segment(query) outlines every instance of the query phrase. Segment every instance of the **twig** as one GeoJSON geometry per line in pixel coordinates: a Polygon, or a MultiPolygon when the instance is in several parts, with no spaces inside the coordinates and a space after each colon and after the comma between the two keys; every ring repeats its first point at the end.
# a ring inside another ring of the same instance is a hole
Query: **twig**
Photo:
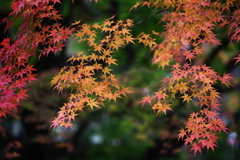
{"type": "Polygon", "coordinates": [[[152,17],[162,12],[167,11],[165,10],[161,10],[151,15],[140,21],[136,23],[131,26],[132,27],[141,23],[145,21],[150,19],[152,17]]]}

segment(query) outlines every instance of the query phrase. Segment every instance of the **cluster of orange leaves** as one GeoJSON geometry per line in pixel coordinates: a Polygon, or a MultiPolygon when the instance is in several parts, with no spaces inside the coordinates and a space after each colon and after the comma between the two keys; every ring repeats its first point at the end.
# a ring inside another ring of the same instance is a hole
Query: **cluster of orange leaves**
{"type": "MultiPolygon", "coordinates": [[[[178,139],[183,139],[185,142],[185,146],[190,145],[195,154],[198,152],[202,153],[202,149],[206,148],[214,150],[214,147],[217,147],[216,134],[227,129],[224,123],[218,115],[220,94],[214,87],[216,83],[220,82],[225,85],[229,86],[232,78],[228,73],[221,76],[212,69],[204,65],[195,65],[191,62],[200,54],[204,54],[200,45],[206,43],[214,45],[221,45],[220,40],[216,38],[216,34],[212,31],[217,27],[224,27],[228,28],[229,40],[238,42],[240,39],[239,24],[240,12],[239,3],[235,0],[227,0],[226,2],[205,0],[201,1],[195,0],[170,1],[162,0],[155,0],[151,1],[138,2],[132,9],[142,6],[152,7],[163,10],[163,15],[159,23],[163,23],[165,27],[165,31],[162,33],[152,32],[154,34],[164,38],[163,42],[154,46],[153,48],[154,52],[153,63],[157,64],[159,67],[172,66],[172,70],[169,77],[162,79],[162,87],[152,96],[143,97],[141,104],[149,103],[156,112],[157,114],[162,112],[166,115],[167,110],[172,110],[171,106],[176,94],[180,94],[183,102],[185,101],[189,103],[192,101],[192,105],[197,104],[200,106],[200,111],[196,113],[192,113],[186,124],[186,127],[179,132],[178,139]],[[237,7],[231,14],[231,7],[237,7]]],[[[240,57],[236,57],[238,63],[240,61],[240,57]]]]}
{"type": "Polygon", "coordinates": [[[78,21],[72,24],[75,28],[79,28],[74,35],[79,43],[86,43],[89,48],[87,52],[79,51],[77,55],[72,57],[67,61],[71,64],[75,64],[72,66],[67,66],[61,69],[61,71],[55,76],[51,82],[51,85],[55,85],[55,89],[62,91],[63,89],[70,88],[74,90],[74,94],[71,94],[69,98],[69,102],[64,104],[52,124],[53,127],[61,126],[70,127],[73,125],[71,120],[75,120],[76,112],[81,110],[88,105],[92,109],[95,107],[100,108],[100,106],[104,106],[104,101],[108,100],[112,100],[116,101],[117,98],[122,98],[122,96],[126,96],[126,93],[130,93],[129,88],[123,87],[112,72],[111,65],[117,65],[116,59],[114,59],[112,54],[117,51],[120,47],[124,47],[130,43],[135,44],[134,40],[136,40],[145,45],[151,47],[156,44],[149,34],[141,33],[138,37],[134,38],[130,33],[130,29],[133,25],[133,21],[129,19],[125,20],[115,20],[114,16],[100,23],[95,23],[92,25],[86,24],[82,24],[78,21]]]}
{"type": "Polygon", "coordinates": [[[201,149],[205,148],[214,150],[214,147],[217,146],[216,136],[215,135],[221,131],[226,131],[227,130],[226,126],[222,120],[218,115],[217,111],[220,111],[219,105],[220,107],[219,101],[220,97],[219,95],[220,93],[212,86],[218,82],[228,85],[230,85],[230,81],[232,78],[227,74],[221,76],[205,65],[201,65],[197,66],[195,65],[191,66],[188,64],[181,65],[178,63],[172,66],[172,71],[170,76],[162,80],[162,86],[159,91],[154,93],[152,97],[148,96],[143,98],[140,102],[143,106],[146,103],[152,104],[155,103],[151,108],[156,111],[157,114],[161,112],[165,114],[167,110],[173,110],[169,107],[174,104],[173,100],[175,97],[175,95],[180,93],[183,102],[189,103],[192,101],[199,105],[201,108],[200,112],[192,113],[186,124],[185,129],[182,129],[178,135],[178,139],[183,139],[185,142],[185,146],[189,144],[192,146],[192,150],[194,150],[194,155],[198,150],[201,154],[201,149]]]}
{"type": "MultiPolygon", "coordinates": [[[[129,44],[142,43],[146,46],[149,46],[154,53],[153,63],[163,68],[170,65],[172,68],[170,75],[162,80],[162,87],[152,96],[145,96],[140,103],[144,104],[149,103],[158,115],[162,111],[165,115],[168,110],[172,110],[171,106],[176,94],[180,94],[183,102],[200,105],[200,111],[191,114],[184,129],[181,129],[177,139],[184,139],[186,145],[190,145],[195,154],[205,148],[214,150],[217,145],[217,138],[216,134],[221,131],[227,131],[226,126],[218,116],[220,93],[213,87],[216,83],[220,82],[228,86],[230,85],[231,76],[228,74],[221,76],[212,69],[204,65],[194,65],[190,63],[200,54],[204,54],[201,48],[201,44],[207,43],[215,45],[221,45],[219,40],[213,30],[217,27],[224,27],[228,29],[229,37],[231,41],[239,42],[240,38],[239,24],[240,20],[240,15],[239,2],[236,0],[216,1],[206,0],[153,0],[137,2],[131,9],[131,10],[146,6],[158,10],[162,10],[162,16],[158,23],[164,24],[165,31],[161,33],[153,30],[152,34],[142,33],[135,37],[132,36],[131,29],[134,25],[133,20],[117,20],[113,17],[106,20],[101,23],[87,24],[80,24],[80,21],[74,23],[69,27],[64,27],[58,22],[63,18],[53,6],[57,3],[61,3],[60,0],[13,0],[11,7],[12,11],[7,19],[2,20],[6,25],[6,31],[14,24],[14,20],[21,19],[22,22],[14,39],[6,38],[0,44],[0,63],[4,64],[0,68],[1,73],[0,78],[0,117],[3,117],[15,110],[18,102],[26,97],[26,82],[35,79],[34,70],[33,66],[28,64],[28,60],[30,56],[34,56],[37,49],[41,46],[40,56],[55,53],[63,47],[65,41],[73,35],[79,43],[85,43],[89,47],[87,52],[81,50],[76,56],[72,56],[68,61],[69,65],[62,68],[60,72],[52,79],[51,84],[57,90],[61,92],[65,89],[71,89],[75,92],[69,96],[68,102],[64,104],[52,124],[53,127],[62,126],[71,127],[77,113],[87,106],[91,108],[104,106],[104,101],[109,100],[115,100],[130,93],[129,88],[122,86],[119,81],[112,72],[111,65],[117,65],[117,60],[113,58],[113,53],[117,52],[119,48],[124,47],[129,44]],[[159,45],[153,37],[162,37],[165,39],[159,45]],[[46,21],[52,23],[47,25],[46,21]]],[[[235,60],[240,61],[240,54],[235,60]]]]}
{"type": "MultiPolygon", "coordinates": [[[[76,56],[72,56],[69,60],[70,65],[65,67],[55,76],[51,82],[51,85],[55,85],[55,88],[60,91],[67,88],[73,89],[75,93],[70,95],[68,104],[66,102],[59,112],[57,117],[52,124],[53,127],[60,125],[67,127],[71,126],[77,111],[81,111],[84,107],[88,106],[92,109],[95,107],[99,108],[104,105],[104,100],[112,100],[116,101],[116,98],[120,98],[130,92],[129,89],[121,85],[118,80],[112,72],[111,65],[118,65],[112,55],[119,47],[123,47],[129,43],[134,43],[132,36],[131,36],[129,28],[133,25],[133,21],[128,19],[125,21],[120,20],[116,21],[111,17],[100,24],[95,22],[93,25],[83,24],[76,28],[81,28],[74,34],[78,43],[85,42],[89,47],[87,54],[81,50],[76,56]]],[[[78,23],[78,22],[74,23],[75,27],[78,23]]]]}

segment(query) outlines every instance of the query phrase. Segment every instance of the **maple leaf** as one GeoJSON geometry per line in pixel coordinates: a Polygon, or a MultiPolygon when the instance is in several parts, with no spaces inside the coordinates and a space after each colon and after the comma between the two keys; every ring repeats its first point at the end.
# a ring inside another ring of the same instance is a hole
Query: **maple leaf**
{"type": "Polygon", "coordinates": [[[1,45],[4,47],[10,46],[10,38],[4,38],[2,42],[0,44],[1,45]]]}
{"type": "Polygon", "coordinates": [[[69,127],[72,128],[73,124],[69,121],[68,122],[64,122],[60,123],[60,126],[64,126],[65,128],[65,129],[69,127]]]}
{"type": "Polygon", "coordinates": [[[101,25],[97,24],[99,23],[94,23],[92,26],[92,27],[97,29],[101,28],[101,25]]]}
{"type": "Polygon", "coordinates": [[[121,32],[120,33],[124,35],[129,34],[129,32],[130,30],[126,28],[122,28],[121,32]]]}
{"type": "Polygon", "coordinates": [[[67,117],[68,121],[74,120],[75,122],[75,117],[79,114],[74,113],[76,112],[72,112],[70,113],[72,114],[68,115],[68,119],[67,117]]]}
{"type": "Polygon", "coordinates": [[[57,128],[55,127],[59,126],[60,122],[61,121],[57,118],[55,118],[52,122],[50,128],[57,128]]]}
{"type": "Polygon", "coordinates": [[[52,0],[54,4],[59,3],[61,4],[61,1],[59,0],[52,0]]]}
{"type": "Polygon", "coordinates": [[[142,6],[143,6],[147,5],[148,7],[149,8],[151,4],[150,2],[144,1],[142,2],[142,6]]]}
{"type": "Polygon", "coordinates": [[[201,155],[202,153],[202,143],[196,144],[198,143],[194,143],[191,145],[189,145],[193,147],[189,150],[192,151],[194,151],[194,154],[195,156],[198,151],[201,155]]]}
{"type": "MultiPolygon", "coordinates": [[[[124,88],[119,91],[120,94],[126,96],[124,97],[128,97],[126,95],[126,93],[134,93],[128,89],[131,89],[128,87],[126,88],[124,88]]],[[[140,103],[140,102],[139,101],[139,103],[140,103]]]]}
{"type": "Polygon", "coordinates": [[[230,77],[230,74],[224,74],[222,78],[221,79],[221,83],[226,84],[224,85],[229,86],[230,85],[230,81],[234,79],[231,75],[230,77]]]}
{"type": "Polygon", "coordinates": [[[187,95],[189,94],[184,93],[184,95],[180,98],[183,98],[183,102],[186,101],[189,103],[189,101],[193,100],[192,99],[191,96],[187,95]]]}
{"type": "Polygon", "coordinates": [[[147,97],[143,97],[141,101],[138,103],[142,103],[142,108],[144,106],[147,101],[151,106],[151,102],[152,98],[148,95],[147,97]]]}
{"type": "Polygon", "coordinates": [[[179,82],[181,83],[177,83],[175,86],[176,90],[178,90],[182,93],[188,90],[190,88],[187,86],[187,82],[179,82]]]}
{"type": "Polygon", "coordinates": [[[89,99],[87,103],[87,106],[88,104],[93,111],[93,107],[95,107],[100,108],[98,104],[100,104],[94,100],[96,99],[89,99]]]}
{"type": "Polygon", "coordinates": [[[121,98],[121,97],[118,91],[114,92],[116,93],[110,94],[111,95],[109,99],[111,100],[111,99],[115,101],[115,103],[117,98],[121,98]]]}
{"type": "Polygon", "coordinates": [[[157,110],[157,114],[158,114],[162,111],[166,116],[166,110],[169,109],[167,110],[171,110],[174,111],[168,106],[171,106],[171,104],[169,104],[163,103],[163,104],[159,102],[158,103],[153,105],[152,108],[153,110],[157,110]]]}
{"type": "Polygon", "coordinates": [[[105,74],[110,74],[110,71],[113,69],[109,69],[108,67],[106,67],[101,71],[105,74]]]}
{"type": "Polygon", "coordinates": [[[212,98],[220,98],[219,94],[221,94],[215,90],[211,90],[210,95],[212,98]]]}
{"type": "Polygon", "coordinates": [[[113,64],[118,65],[116,64],[118,63],[114,62],[118,60],[111,58],[113,57],[109,57],[108,59],[107,57],[106,63],[109,65],[113,64]]]}
{"type": "Polygon", "coordinates": [[[90,60],[92,60],[96,61],[99,57],[99,56],[93,53],[89,56],[90,58],[90,60]]]}
{"type": "Polygon", "coordinates": [[[214,152],[214,147],[219,147],[215,144],[216,143],[211,141],[211,140],[200,140],[200,142],[204,147],[205,145],[208,151],[210,147],[214,152]]]}
{"type": "Polygon", "coordinates": [[[155,92],[155,96],[152,98],[157,98],[158,100],[158,101],[162,99],[165,100],[166,100],[167,94],[166,93],[162,93],[164,92],[160,90],[161,91],[155,92]]]}
{"type": "Polygon", "coordinates": [[[124,39],[125,40],[127,44],[131,43],[135,44],[133,40],[135,40],[135,38],[134,38],[130,35],[126,35],[124,39]]]}
{"type": "MultiPolygon", "coordinates": [[[[103,26],[110,26],[115,23],[113,22],[115,21],[106,20],[105,22],[104,20],[103,26]]],[[[111,19],[111,18],[110,17],[110,19],[111,19]]]]}
{"type": "Polygon", "coordinates": [[[23,90],[25,89],[20,89],[18,93],[16,95],[17,99],[16,97],[16,102],[19,102],[21,100],[26,99],[26,97],[30,97],[26,94],[26,92],[28,89],[23,90]]]}
{"type": "Polygon", "coordinates": [[[179,139],[183,139],[182,140],[185,138],[183,137],[187,135],[186,130],[182,128],[182,129],[178,131],[181,132],[177,135],[178,139],[179,142],[179,139]]]}
{"type": "Polygon", "coordinates": [[[96,70],[98,70],[102,69],[102,64],[95,63],[93,66],[96,70]]]}
{"type": "Polygon", "coordinates": [[[146,44],[147,45],[151,48],[156,45],[156,42],[154,40],[156,39],[150,39],[145,42],[146,44]]]}
{"type": "Polygon", "coordinates": [[[106,57],[111,55],[112,52],[113,54],[113,51],[111,50],[105,49],[104,48],[102,52],[105,57],[106,55],[106,57]]]}
{"type": "Polygon", "coordinates": [[[197,54],[192,51],[186,51],[182,54],[187,57],[185,58],[191,62],[192,59],[196,58],[195,54],[197,54]]]}
{"type": "Polygon", "coordinates": [[[102,94],[105,89],[105,87],[100,84],[101,85],[96,86],[93,90],[95,92],[97,93],[95,94],[100,94],[98,95],[102,94]]]}

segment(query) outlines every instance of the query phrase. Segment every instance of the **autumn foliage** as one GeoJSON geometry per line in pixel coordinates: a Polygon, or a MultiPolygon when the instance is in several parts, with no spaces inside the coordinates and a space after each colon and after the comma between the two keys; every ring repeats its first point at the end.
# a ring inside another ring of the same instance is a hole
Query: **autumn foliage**
{"type": "MultiPolygon", "coordinates": [[[[132,35],[131,31],[137,23],[131,19],[117,20],[114,16],[99,23],[89,24],[82,24],[80,20],[75,22],[70,26],[61,25],[61,14],[55,9],[55,5],[62,2],[59,0],[13,0],[11,6],[11,12],[7,18],[1,21],[6,27],[6,33],[14,24],[15,20],[22,21],[14,38],[5,38],[0,44],[0,107],[0,118],[16,111],[20,101],[28,97],[26,88],[31,81],[36,79],[33,66],[29,64],[29,57],[34,56],[39,52],[39,58],[60,51],[69,37],[74,37],[76,42],[88,45],[88,52],[80,50],[77,55],[71,57],[68,61],[68,65],[62,68],[51,82],[51,86],[60,92],[66,89],[72,90],[68,100],[61,108],[52,124],[54,128],[60,126],[71,127],[76,116],[87,107],[93,108],[104,106],[104,102],[126,97],[126,93],[131,93],[130,87],[126,87],[116,78],[111,69],[112,65],[117,65],[118,60],[113,58],[113,54],[127,45],[135,45],[142,44],[149,47],[150,51],[154,53],[152,62],[161,68],[170,67],[171,71],[168,76],[161,80],[161,87],[150,96],[143,97],[140,102],[143,106],[147,104],[151,105],[156,114],[167,114],[168,110],[173,110],[174,100],[178,95],[182,102],[199,106],[199,111],[190,114],[185,127],[179,131],[178,138],[184,140],[184,146],[189,145],[194,153],[201,152],[204,148],[213,150],[217,145],[217,134],[222,131],[227,132],[226,126],[218,114],[221,105],[219,102],[220,94],[214,86],[219,83],[223,85],[230,86],[233,79],[229,73],[221,75],[205,64],[194,65],[193,61],[200,55],[205,54],[201,46],[206,43],[214,45],[222,45],[214,30],[221,28],[228,30],[229,39],[234,43],[238,43],[240,39],[240,9],[238,0],[215,1],[205,0],[158,0],[140,1],[133,6],[130,11],[143,7],[154,8],[161,16],[156,25],[162,24],[165,32],[155,31],[149,34],[143,32],[136,36],[132,35]],[[164,38],[159,44],[158,38],[164,38]]],[[[237,64],[240,60],[240,54],[235,58],[237,64]]]]}

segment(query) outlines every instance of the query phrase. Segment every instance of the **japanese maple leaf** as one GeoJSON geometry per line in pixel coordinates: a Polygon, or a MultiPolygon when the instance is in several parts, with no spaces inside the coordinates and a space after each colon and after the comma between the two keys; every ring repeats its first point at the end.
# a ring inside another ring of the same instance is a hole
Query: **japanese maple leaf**
{"type": "Polygon", "coordinates": [[[20,89],[20,91],[15,95],[17,95],[16,100],[18,102],[21,100],[26,99],[26,97],[30,97],[26,94],[26,92],[28,89],[23,90],[25,89],[20,89]]]}
{"type": "Polygon", "coordinates": [[[181,82],[178,84],[176,84],[175,88],[181,92],[181,93],[187,91],[189,87],[188,87],[186,82],[181,82]]]}
{"type": "Polygon", "coordinates": [[[182,129],[178,131],[181,132],[177,135],[178,139],[179,142],[179,139],[183,139],[184,137],[185,135],[186,137],[186,133],[187,134],[185,129],[182,128],[182,129]]]}
{"type": "Polygon", "coordinates": [[[213,142],[215,141],[207,140],[201,140],[201,143],[208,148],[207,149],[208,151],[210,147],[214,152],[214,147],[219,147],[213,142]]]}
{"type": "Polygon", "coordinates": [[[123,96],[127,97],[126,93],[131,93],[133,92],[129,90],[130,88],[128,86],[127,88],[123,88],[122,91],[121,89],[119,93],[122,95],[125,95],[123,96]]]}
{"type": "Polygon", "coordinates": [[[165,104],[163,104],[159,102],[157,104],[153,105],[152,109],[154,110],[158,110],[157,113],[158,115],[161,111],[164,112],[165,116],[166,114],[166,110],[169,109],[167,110],[172,110],[169,106],[171,105],[169,104],[163,103],[165,104]]]}
{"type": "Polygon", "coordinates": [[[183,98],[183,102],[186,101],[189,103],[189,101],[193,100],[192,99],[191,96],[187,95],[189,94],[183,94],[185,95],[180,98],[183,98]]]}
{"type": "Polygon", "coordinates": [[[65,129],[69,127],[72,128],[72,124],[73,125],[69,120],[68,122],[64,122],[61,124],[60,125],[60,126],[64,126],[65,128],[65,129]]]}
{"type": "Polygon", "coordinates": [[[167,94],[162,92],[163,91],[159,91],[154,93],[157,94],[152,98],[157,98],[159,102],[160,98],[161,99],[165,100],[167,96],[167,94]]]}
{"type": "MultiPolygon", "coordinates": [[[[163,111],[166,116],[166,110],[169,109],[167,110],[172,110],[173,111],[169,106],[171,105],[169,104],[163,104],[161,111],[162,111],[162,113],[163,111]]],[[[160,112],[160,110],[159,110],[157,114],[160,112]]]]}
{"type": "Polygon", "coordinates": [[[93,111],[93,107],[95,107],[100,108],[98,104],[100,104],[94,100],[96,99],[90,99],[87,103],[87,105],[89,105],[93,111]]]}
{"type": "Polygon", "coordinates": [[[229,75],[231,74],[224,74],[221,80],[221,83],[226,84],[224,85],[229,86],[230,85],[230,81],[234,79],[234,78],[229,75]]]}
{"type": "Polygon", "coordinates": [[[151,106],[151,97],[148,95],[147,97],[143,97],[142,99],[143,100],[138,103],[142,103],[142,108],[144,106],[147,101],[151,106]]]}
{"type": "Polygon", "coordinates": [[[198,151],[201,155],[202,153],[202,143],[196,144],[198,143],[193,143],[191,146],[193,147],[189,150],[192,151],[193,149],[194,152],[194,154],[195,156],[198,151]]]}
{"type": "Polygon", "coordinates": [[[60,0],[52,0],[54,4],[58,3],[62,3],[61,2],[60,0]]]}

